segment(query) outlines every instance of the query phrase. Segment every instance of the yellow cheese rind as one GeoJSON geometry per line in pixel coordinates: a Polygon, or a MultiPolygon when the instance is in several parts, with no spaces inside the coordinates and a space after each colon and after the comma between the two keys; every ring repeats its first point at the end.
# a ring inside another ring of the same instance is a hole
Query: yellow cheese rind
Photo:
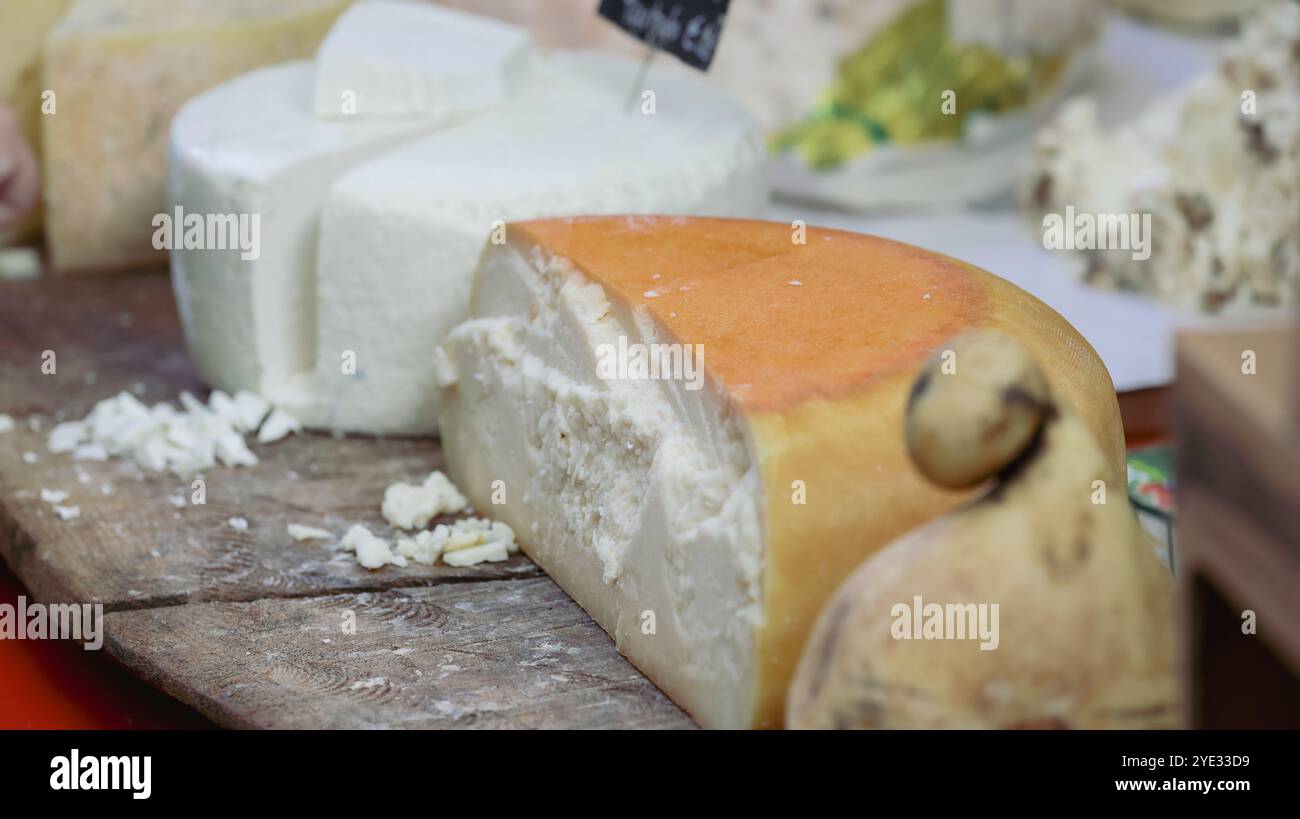
{"type": "MultiPolygon", "coordinates": [[[[783,726],[785,697],[803,646],[825,602],[853,571],[881,548],[920,525],[970,500],[975,491],[944,491],[925,479],[911,462],[904,439],[904,414],[908,392],[925,355],[900,372],[856,395],[828,401],[814,399],[781,412],[763,412],[749,416],[750,431],[764,485],[764,528],[766,539],[764,606],[766,617],[758,637],[759,687],[754,724],[758,728],[783,726]],[[806,504],[791,503],[793,481],[804,481],[806,504]]],[[[1109,467],[1108,486],[1125,486],[1124,439],[1116,394],[1104,363],[1084,338],[1053,310],[1015,285],[969,266],[987,295],[989,312],[977,326],[999,328],[1022,341],[1044,368],[1053,391],[1078,414],[1100,445],[1109,467]]]]}
{"type": "Polygon", "coordinates": [[[310,57],[347,0],[80,0],[48,36],[43,53],[44,86],[55,93],[56,113],[43,118],[42,137],[47,240],[52,268],[58,272],[98,272],[166,262],[166,251],[153,248],[153,217],[166,209],[167,140],[173,114],[192,96],[249,70],[269,64],[310,57]]]}
{"type": "MultiPolygon", "coordinates": [[[[958,260],[884,239],[808,227],[805,243],[793,242],[789,224],[678,217],[589,217],[511,223],[508,239],[524,257],[561,258],[604,289],[609,300],[646,312],[660,341],[704,345],[706,369],[738,417],[762,487],[763,560],[761,586],[762,621],[756,632],[751,727],[781,728],[787,689],[815,619],[834,591],[860,564],[894,539],[971,499],[973,491],[942,491],[926,481],[911,463],[905,440],[904,412],[913,379],[921,365],[959,333],[984,327],[1001,329],[1023,342],[1042,367],[1056,397],[1073,408],[1100,446],[1108,485],[1125,485],[1123,432],[1114,386],[1099,356],[1081,335],[1050,307],[1007,281],[958,260]]],[[[527,529],[516,527],[522,546],[608,630],[614,620],[598,582],[579,577],[571,566],[549,562],[527,529]]],[[[723,724],[695,707],[699,692],[675,689],[652,645],[620,641],[629,658],[705,725],[723,724]]]]}

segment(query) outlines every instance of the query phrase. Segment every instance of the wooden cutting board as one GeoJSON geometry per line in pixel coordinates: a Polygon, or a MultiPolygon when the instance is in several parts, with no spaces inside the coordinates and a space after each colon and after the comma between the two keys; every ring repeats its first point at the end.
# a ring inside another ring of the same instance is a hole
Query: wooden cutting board
{"type": "Polygon", "coordinates": [[[105,608],[105,650],[145,679],[224,726],[262,728],[691,727],[691,720],[618,654],[610,638],[526,557],[461,569],[444,566],[368,571],[326,545],[294,542],[285,532],[291,521],[342,532],[357,522],[392,538],[378,511],[384,488],[392,482],[418,480],[443,464],[437,441],[304,434],[267,446],[252,445],[261,462],[252,468],[216,468],[206,473],[206,505],[191,505],[189,480],[146,472],[125,461],[81,461],[48,452],[45,436],[56,422],[83,418],[97,401],[128,389],[147,402],[175,401],[182,389],[207,397],[185,354],[167,276],[143,274],[123,278],[53,279],[0,284],[0,412],[13,416],[19,428],[0,437],[0,554],[39,602],[101,603],[105,608]],[[41,489],[66,490],[82,516],[64,523],[40,497],[41,489]],[[247,531],[236,531],[227,521],[236,515],[249,521],[247,531]],[[41,369],[53,352],[54,373],[41,369]]]}

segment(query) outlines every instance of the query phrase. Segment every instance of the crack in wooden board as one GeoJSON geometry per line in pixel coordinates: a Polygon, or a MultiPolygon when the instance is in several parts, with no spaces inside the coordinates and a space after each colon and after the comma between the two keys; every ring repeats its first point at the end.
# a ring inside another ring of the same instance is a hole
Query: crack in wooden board
{"type": "Polygon", "coordinates": [[[612,648],[608,636],[547,577],[508,582],[500,581],[298,599],[266,599],[245,603],[200,603],[182,607],[115,612],[106,617],[106,646],[113,655],[150,681],[219,724],[239,728],[690,728],[694,723],[612,648]],[[350,611],[355,618],[355,633],[343,630],[350,611]]]}
{"type": "Polygon", "coordinates": [[[54,423],[83,417],[97,401],[128,389],[148,402],[175,401],[181,390],[207,395],[185,356],[168,279],[155,275],[0,284],[0,411],[14,416],[19,429],[0,436],[0,553],[36,600],[101,603],[105,606],[108,650],[128,667],[224,725],[244,727],[405,726],[436,727],[685,727],[692,722],[619,655],[610,638],[526,558],[468,568],[414,566],[370,572],[323,544],[292,542],[285,529],[290,522],[321,526],[338,535],[358,521],[392,539],[378,511],[383,489],[393,481],[419,479],[443,463],[436,441],[300,435],[254,450],[261,460],[256,467],[211,469],[206,475],[207,504],[173,507],[170,497],[190,494],[189,480],[144,472],[126,461],[80,461],[47,452],[46,437],[54,423]],[[393,598],[492,612],[502,624],[453,617],[454,629],[378,619],[357,640],[354,654],[303,646],[303,634],[319,626],[319,614],[346,601],[371,612],[373,600],[393,598]],[[313,694],[310,685],[285,682],[297,672],[309,679],[351,678],[357,669],[385,668],[395,687],[391,697],[372,692],[380,708],[348,687],[346,696],[313,694]],[[419,659],[438,647],[476,670],[453,684],[417,685],[433,669],[394,661],[383,646],[400,641],[419,659]],[[533,650],[548,634],[568,653],[557,674],[577,682],[552,689],[521,663],[547,660],[533,650]],[[39,497],[41,488],[68,491],[82,517],[64,523],[39,497]],[[249,642],[296,662],[271,675],[237,647],[249,642]],[[49,349],[58,355],[55,375],[41,373],[41,354],[49,349]],[[227,524],[234,515],[249,520],[242,533],[227,524]],[[40,457],[30,465],[21,458],[29,450],[40,457]],[[26,426],[32,416],[42,422],[39,431],[26,426]]]}

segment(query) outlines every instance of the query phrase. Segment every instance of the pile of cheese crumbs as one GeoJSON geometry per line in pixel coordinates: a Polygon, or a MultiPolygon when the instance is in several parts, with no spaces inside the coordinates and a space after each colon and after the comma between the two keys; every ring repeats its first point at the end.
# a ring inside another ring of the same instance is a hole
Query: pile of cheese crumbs
{"type": "Polygon", "coordinates": [[[241,391],[232,397],[216,389],[206,405],[187,392],[180,393],[180,410],[166,402],[149,407],[127,391],[97,403],[85,420],[60,423],[51,430],[47,444],[52,453],[71,453],[77,460],[105,460],[112,456],[126,458],[153,472],[169,471],[184,477],[221,464],[227,466],[252,466],[259,461],[245,443],[245,434],[256,433],[258,443],[269,444],[301,429],[300,422],[251,392],[241,391]]]}
{"type": "MultiPolygon", "coordinates": [[[[396,529],[417,530],[413,536],[398,538],[395,551],[390,543],[361,524],[353,525],[341,540],[342,547],[355,553],[357,562],[366,569],[377,570],[389,565],[406,568],[409,560],[431,567],[441,559],[444,564],[457,567],[473,566],[485,562],[502,562],[518,550],[513,530],[507,524],[480,518],[468,518],[437,526],[430,530],[424,529],[435,516],[464,512],[468,507],[468,501],[442,472],[434,470],[422,484],[397,483],[387,487],[381,509],[387,522],[396,529]]],[[[326,530],[299,524],[289,524],[288,535],[298,541],[327,539],[332,535],[326,530]]]]}

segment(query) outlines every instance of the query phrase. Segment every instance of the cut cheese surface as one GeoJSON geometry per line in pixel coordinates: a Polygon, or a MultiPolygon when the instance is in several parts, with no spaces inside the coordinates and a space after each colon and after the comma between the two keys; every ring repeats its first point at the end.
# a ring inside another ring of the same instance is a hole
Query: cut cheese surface
{"type": "Polygon", "coordinates": [[[339,19],[320,47],[316,60],[315,113],[326,118],[411,116],[436,116],[445,121],[502,104],[525,80],[532,58],[529,34],[525,30],[486,18],[411,0],[372,0],[354,5],[339,19]]]}
{"type": "Polygon", "coordinates": [[[916,473],[905,451],[903,413],[912,376],[952,335],[976,327],[999,327],[1024,341],[1041,362],[1057,395],[1075,408],[1102,444],[1113,480],[1123,480],[1123,439],[1113,386],[1095,351],[1051,309],[1007,282],[956,260],[877,238],[808,227],[805,244],[794,244],[787,224],[710,219],[617,216],[546,220],[509,224],[507,244],[487,246],[476,273],[467,319],[451,330],[436,356],[439,417],[449,474],[473,505],[511,526],[523,548],[614,637],[621,651],[706,727],[778,727],[793,666],[821,606],[855,567],[890,540],[968,499],[969,493],[937,490],[916,473]],[[611,377],[601,364],[618,345],[701,345],[704,379],[611,377]],[[494,503],[493,487],[505,486],[505,502],[494,503]]]}
{"type": "Polygon", "coordinates": [[[192,96],[256,67],[311,56],[336,16],[347,6],[347,0],[78,0],[48,37],[43,54],[43,84],[56,94],[57,113],[43,118],[44,185],[48,243],[52,268],[64,272],[94,272],[165,261],[165,251],[153,248],[151,219],[165,207],[168,132],[173,114],[192,96]]]}
{"type": "Polygon", "coordinates": [[[317,286],[317,369],[310,387],[293,392],[315,395],[292,410],[310,426],[377,433],[430,433],[436,431],[435,383],[429,352],[464,314],[472,271],[486,240],[502,232],[506,221],[555,214],[666,212],[717,215],[756,215],[766,205],[766,156],[761,137],[751,119],[724,95],[683,68],[656,67],[650,78],[658,96],[655,114],[625,109],[626,94],[637,72],[636,62],[603,54],[556,54],[539,67],[528,88],[512,103],[417,140],[351,171],[331,189],[324,208],[317,286]],[[340,366],[348,355],[355,357],[354,374],[340,366]]]}
{"type": "Polygon", "coordinates": [[[428,117],[381,121],[324,122],[311,115],[312,64],[298,61],[251,72],[193,99],[180,112],[173,123],[168,211],[200,216],[241,215],[257,218],[257,258],[244,258],[244,248],[178,248],[171,253],[172,278],[192,360],[209,385],[234,393],[242,388],[269,396],[314,362],[313,309],[320,210],[329,186],[343,173],[402,142],[432,130],[434,124],[428,117]]]}

